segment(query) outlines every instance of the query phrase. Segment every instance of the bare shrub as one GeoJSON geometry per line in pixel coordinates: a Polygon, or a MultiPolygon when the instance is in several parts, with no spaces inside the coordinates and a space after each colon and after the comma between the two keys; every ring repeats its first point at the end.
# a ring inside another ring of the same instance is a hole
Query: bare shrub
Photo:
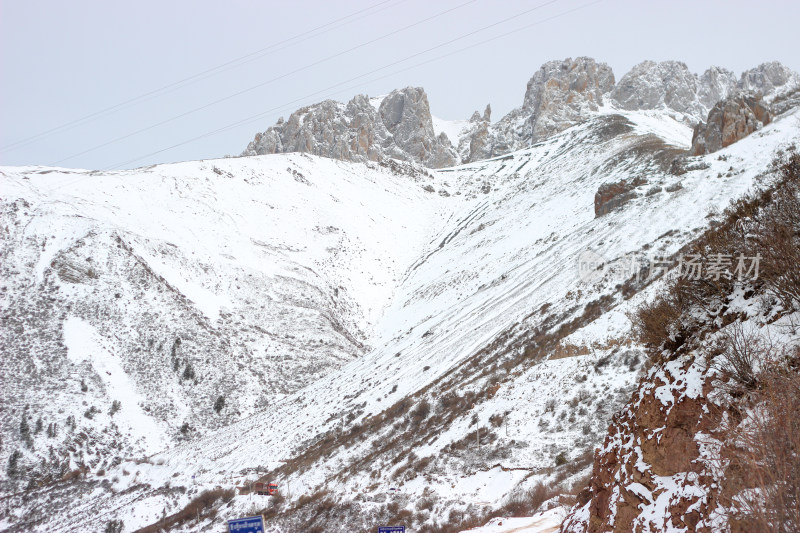
{"type": "Polygon", "coordinates": [[[652,350],[657,350],[676,335],[683,308],[682,303],[674,292],[665,291],[658,295],[653,301],[643,304],[631,318],[636,333],[640,342],[652,350]]]}
{"type": "Polygon", "coordinates": [[[760,257],[758,275],[753,271],[721,276],[716,279],[708,276],[680,276],[668,284],[667,288],[652,301],[643,305],[630,317],[639,341],[647,347],[653,362],[660,362],[662,350],[675,353],[696,325],[688,321],[687,317],[697,315],[696,310],[710,320],[724,315],[731,294],[738,285],[747,291],[768,292],[777,297],[786,312],[800,308],[800,154],[793,152],[772,162],[776,181],[768,188],[758,190],[732,203],[725,211],[724,218],[681,252],[686,256],[715,257],[760,257]]]}
{"type": "Polygon", "coordinates": [[[273,506],[279,506],[283,505],[286,501],[286,496],[284,492],[282,491],[277,491],[272,495],[271,500],[273,506]]]}
{"type": "Polygon", "coordinates": [[[431,406],[429,402],[424,398],[415,408],[410,414],[413,420],[418,423],[428,417],[431,411],[431,406]]]}
{"type": "Polygon", "coordinates": [[[322,489],[315,492],[311,494],[303,494],[295,501],[294,506],[294,510],[300,509],[304,507],[329,498],[331,493],[326,489],[322,489]]]}
{"type": "Polygon", "coordinates": [[[122,520],[115,520],[117,519],[106,522],[105,533],[121,533],[124,527],[124,524],[122,520]]]}
{"type": "Polygon", "coordinates": [[[137,533],[155,533],[175,527],[197,518],[212,517],[216,515],[216,509],[214,509],[216,502],[220,500],[224,503],[230,502],[235,495],[235,489],[224,489],[219,487],[211,490],[205,490],[192,500],[182,509],[176,513],[165,517],[155,523],[137,530],[137,533]]]}
{"type": "Polygon", "coordinates": [[[577,345],[564,342],[560,342],[555,348],[550,358],[552,360],[589,354],[590,352],[589,348],[584,345],[577,345]]]}
{"type": "Polygon", "coordinates": [[[434,509],[436,501],[433,497],[426,497],[418,500],[415,506],[418,511],[422,511],[424,510],[431,511],[434,509]]]}
{"type": "Polygon", "coordinates": [[[765,205],[758,221],[755,251],[762,256],[759,275],[768,284],[769,290],[779,298],[786,309],[796,309],[800,301],[800,154],[793,153],[785,159],[776,164],[779,180],[771,194],[770,202],[765,205]]]}
{"type": "Polygon", "coordinates": [[[530,516],[546,501],[558,494],[559,490],[555,487],[541,483],[537,483],[534,487],[524,491],[517,491],[511,494],[502,508],[503,515],[516,517],[521,516],[530,516]]]}
{"type": "Polygon", "coordinates": [[[502,414],[496,413],[489,417],[489,422],[492,427],[497,428],[501,427],[504,421],[504,417],[502,414]]]}
{"type": "Polygon", "coordinates": [[[742,424],[730,430],[724,451],[730,460],[726,473],[727,482],[722,493],[722,501],[730,510],[730,522],[738,530],[788,533],[800,531],[800,417],[797,410],[800,403],[800,376],[795,368],[779,370],[771,369],[762,375],[762,387],[755,394],[756,406],[742,424]]]}
{"type": "Polygon", "coordinates": [[[741,322],[735,322],[729,326],[723,335],[722,340],[724,351],[714,360],[714,366],[726,376],[745,388],[752,389],[758,385],[758,374],[764,361],[767,347],[755,329],[746,329],[741,322]]]}

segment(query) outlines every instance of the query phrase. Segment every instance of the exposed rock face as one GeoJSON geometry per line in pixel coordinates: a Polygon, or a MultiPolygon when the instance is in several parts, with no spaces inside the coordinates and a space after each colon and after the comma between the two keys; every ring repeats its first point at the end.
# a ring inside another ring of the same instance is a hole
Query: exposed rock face
{"type": "MultiPolygon", "coordinates": [[[[699,76],[690,72],[686,64],[676,61],[645,61],[637,65],[616,84],[611,67],[587,57],[546,62],[528,82],[522,105],[492,124],[490,106],[481,114],[477,110],[455,140],[435,133],[427,97],[423,89],[410,87],[392,92],[378,104],[361,94],[344,105],[330,100],[300,109],[264,132],[257,134],[242,155],[253,155],[298,151],[353,161],[380,160],[387,157],[414,162],[433,168],[488,159],[530,146],[585,120],[607,102],[626,110],[655,110],[669,112],[693,126],[703,122],[718,102],[725,100],[738,90],[760,95],[772,108],[772,114],[779,114],[800,104],[800,75],[776,62],[763,64],[742,74],[739,82],[731,71],[713,66],[699,76]]],[[[694,136],[699,143],[692,153],[707,153],[737,140],[765,123],[763,109],[731,101],[711,119],[706,130],[694,136]]]]}
{"type": "Polygon", "coordinates": [[[773,116],[776,116],[796,107],[800,106],[800,86],[796,90],[785,92],[771,99],[770,106],[773,116]]]}
{"type": "Polygon", "coordinates": [[[488,120],[480,120],[473,121],[476,125],[470,134],[462,138],[459,147],[459,153],[465,162],[474,161],[487,159],[493,157],[494,144],[494,140],[490,132],[490,124],[488,120]]]}
{"type": "Polygon", "coordinates": [[[572,126],[586,118],[603,104],[603,96],[614,88],[614,76],[610,66],[587,57],[546,62],[528,82],[522,106],[512,111],[491,127],[488,122],[475,128],[460,145],[460,153],[465,162],[481,160],[524,148],[572,126]]]}
{"type": "Polygon", "coordinates": [[[666,61],[658,63],[651,61],[645,61],[635,66],[631,71],[624,75],[611,94],[611,98],[622,108],[628,110],[655,109],[669,109],[695,116],[702,116],[704,111],[697,97],[698,85],[696,76],[690,72],[684,63],[676,61],[666,61]]]}
{"type": "Polygon", "coordinates": [[[280,120],[265,132],[257,134],[242,155],[259,155],[284,152],[306,152],[325,157],[354,161],[379,160],[386,157],[417,162],[432,168],[451,166],[458,161],[454,148],[446,135],[435,136],[427,97],[423,89],[410,87],[394,91],[384,98],[377,110],[366,95],[358,95],[345,105],[331,100],[302,108],[291,115],[287,121],[280,120]]]}
{"type": "Polygon", "coordinates": [[[769,108],[762,102],[761,97],[749,94],[737,93],[717,103],[709,113],[707,122],[699,124],[695,127],[692,143],[691,155],[701,155],[717,151],[745,137],[770,122],[771,118],[769,108]]]}
{"type": "Polygon", "coordinates": [[[534,75],[528,83],[522,109],[530,113],[534,141],[545,138],[563,130],[586,118],[589,113],[598,110],[598,106],[603,104],[603,95],[613,89],[615,81],[612,69],[605,63],[597,63],[592,58],[580,57],[574,60],[552,61],[544,64],[534,75]]]}
{"type": "Polygon", "coordinates": [[[716,103],[730,95],[735,89],[737,85],[737,79],[733,72],[723,68],[712,66],[701,75],[698,81],[697,97],[701,105],[706,109],[711,109],[716,103]]]}
{"type": "Polygon", "coordinates": [[[709,415],[714,408],[706,399],[711,387],[702,362],[672,361],[657,369],[653,369],[634,394],[627,408],[614,417],[603,445],[595,454],[595,461],[586,503],[573,509],[562,526],[562,533],[583,533],[680,530],[711,533],[716,530],[710,518],[718,503],[713,462],[707,461],[702,453],[703,433],[715,426],[709,415]]]}
{"type": "Polygon", "coordinates": [[[451,142],[445,134],[435,135],[428,101],[424,90],[420,88],[407,88],[400,91],[392,91],[381,103],[379,109],[380,121],[391,135],[391,142],[384,142],[384,154],[397,159],[411,159],[432,168],[437,168],[454,165],[457,161],[451,142]]]}
{"type": "Polygon", "coordinates": [[[606,214],[636,197],[634,190],[637,186],[644,184],[644,180],[639,178],[629,181],[622,181],[601,185],[595,195],[594,204],[595,216],[598,217],[606,214]]]}
{"type": "Polygon", "coordinates": [[[768,62],[760,65],[743,73],[739,82],[738,87],[743,90],[752,92],[761,95],[765,101],[770,102],[775,98],[796,90],[800,87],[800,75],[778,62],[768,62]]]}

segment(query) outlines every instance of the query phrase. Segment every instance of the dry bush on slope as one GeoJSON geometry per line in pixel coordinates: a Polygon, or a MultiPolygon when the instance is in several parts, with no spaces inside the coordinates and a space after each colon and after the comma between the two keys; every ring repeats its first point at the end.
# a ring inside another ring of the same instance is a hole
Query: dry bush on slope
{"type": "MultiPolygon", "coordinates": [[[[780,368],[774,367],[759,376],[763,387],[753,394],[754,405],[749,416],[737,427],[729,431],[723,453],[729,462],[725,472],[725,483],[721,496],[721,502],[730,509],[730,524],[733,532],[757,531],[781,533],[800,532],[800,375],[797,367],[780,368]]],[[[800,362],[796,355],[795,363],[800,362]]]]}
{"type": "Polygon", "coordinates": [[[647,345],[655,362],[674,357],[694,346],[707,334],[733,322],[724,335],[715,365],[727,378],[733,403],[727,413],[732,419],[745,418],[721,433],[723,476],[719,494],[720,505],[728,509],[729,524],[733,533],[756,532],[800,532],[800,357],[797,348],[789,359],[774,346],[737,322],[738,314],[728,312],[728,303],[739,288],[747,299],[758,294],[775,296],[770,304],[777,313],[770,318],[800,310],[800,154],[792,153],[774,162],[776,181],[772,186],[732,204],[721,222],[684,250],[684,254],[761,257],[758,279],[737,279],[730,275],[716,280],[677,278],[651,303],[643,306],[632,318],[640,341],[647,345]]]}
{"type": "Polygon", "coordinates": [[[642,304],[632,317],[633,327],[640,342],[655,352],[668,343],[674,343],[678,334],[676,327],[680,322],[682,313],[685,306],[680,297],[680,293],[676,291],[664,291],[649,302],[642,304]]]}
{"type": "Polygon", "coordinates": [[[756,240],[755,251],[761,255],[763,268],[760,274],[774,294],[779,298],[785,309],[797,308],[800,303],[800,154],[793,153],[777,166],[779,179],[769,202],[764,208],[756,229],[756,240]]]}
{"type": "Polygon", "coordinates": [[[733,380],[733,386],[748,389],[755,389],[758,385],[763,365],[767,362],[770,347],[767,341],[763,339],[755,328],[750,328],[737,321],[728,327],[721,340],[723,351],[714,361],[713,366],[720,371],[729,384],[733,380]]]}
{"type": "Polygon", "coordinates": [[[201,519],[216,516],[215,505],[218,501],[225,503],[233,499],[235,492],[233,489],[224,489],[219,487],[211,490],[205,490],[187,504],[183,509],[176,513],[160,520],[154,524],[144,527],[136,531],[136,533],[156,533],[162,531],[167,531],[195,519],[201,519]]]}
{"type": "Polygon", "coordinates": [[[718,278],[681,276],[676,278],[652,302],[642,305],[631,318],[639,341],[646,345],[654,362],[660,362],[663,349],[677,356],[685,338],[698,328],[697,316],[705,316],[708,321],[726,314],[730,297],[737,287],[745,289],[746,294],[771,293],[782,303],[784,313],[800,308],[800,154],[791,152],[773,162],[773,173],[776,179],[773,185],[732,203],[721,221],[681,252],[686,256],[698,256],[704,258],[727,257],[732,259],[731,269],[736,267],[736,258],[743,256],[747,258],[760,257],[757,280],[754,272],[739,278],[723,275],[718,278]]]}

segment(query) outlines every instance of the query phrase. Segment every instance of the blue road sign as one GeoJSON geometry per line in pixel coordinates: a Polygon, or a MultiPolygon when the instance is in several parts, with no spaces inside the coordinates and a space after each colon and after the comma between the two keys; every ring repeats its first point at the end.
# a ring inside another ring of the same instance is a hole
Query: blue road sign
{"type": "Polygon", "coordinates": [[[378,533],[405,533],[405,526],[384,526],[378,528],[378,533]]]}
{"type": "Polygon", "coordinates": [[[228,522],[228,533],[264,533],[265,529],[263,518],[262,515],[230,520],[228,522]]]}

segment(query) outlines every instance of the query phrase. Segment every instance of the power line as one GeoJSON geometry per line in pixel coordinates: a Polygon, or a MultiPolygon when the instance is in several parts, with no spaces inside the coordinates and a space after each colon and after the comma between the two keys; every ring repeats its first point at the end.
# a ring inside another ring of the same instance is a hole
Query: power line
{"type": "MultiPolygon", "coordinates": [[[[431,16],[375,38],[306,65],[263,82],[192,109],[159,122],[116,138],[83,151],[58,160],[49,165],[54,166],[74,158],[126,139],[200,111],[285,78],[346,54],[397,34],[478,1],[479,0],[467,0],[467,1],[431,16]]],[[[552,3],[560,0],[552,0],[547,3],[552,3]]]]}
{"type": "MultiPolygon", "coordinates": [[[[105,170],[114,170],[167,151],[259,120],[265,116],[275,111],[286,108],[306,99],[340,86],[389,68],[431,50],[453,42],[449,41],[437,46],[361,75],[355,77],[271,109],[245,118],[217,129],[205,133],[187,140],[127,161],[106,168],[105,170]]],[[[604,0],[594,0],[563,12],[481,41],[404,68],[372,79],[366,83],[371,83],[451,56],[464,51],[474,48],[564,16],[602,2],[604,0]]],[[[361,86],[361,84],[336,91],[338,92],[328,95],[330,96],[352,90],[361,86]]],[[[560,0],[552,0],[538,7],[542,7],[560,0]]],[[[504,20],[509,20],[517,17],[515,16],[504,20]]],[[[480,30],[475,30],[473,34],[480,30]]]]}
{"type": "MultiPolygon", "coordinates": [[[[449,57],[456,54],[488,43],[564,16],[602,2],[604,0],[594,0],[563,12],[484,40],[405,68],[370,80],[370,82],[379,80],[436,61],[449,57]]],[[[259,120],[271,111],[266,111],[246,118],[187,140],[107,168],[105,170],[112,170],[167,151],[228,130],[259,120]]],[[[93,174],[83,176],[49,189],[48,193],[93,177],[93,174]]],[[[337,92],[336,94],[351,90],[352,88],[348,87],[337,92]]],[[[351,81],[351,80],[330,87],[335,87],[351,81]]],[[[360,76],[352,79],[357,79],[365,76],[360,76]]],[[[323,92],[327,89],[318,92],[323,92]]]]}
{"type": "MultiPolygon", "coordinates": [[[[425,61],[373,79],[368,82],[380,80],[394,75],[456,54],[516,33],[572,13],[603,1],[604,0],[595,0],[571,9],[496,36],[461,48],[425,61]]],[[[187,140],[107,168],[104,170],[113,170],[167,151],[220,133],[259,120],[264,116],[279,108],[274,109],[254,115],[187,140]]],[[[69,186],[93,177],[94,174],[88,174],[59,185],[48,190],[50,192],[69,186]]],[[[369,73],[332,86],[307,96],[303,99],[366,76],[369,73]]],[[[333,94],[344,93],[358,86],[342,89],[333,94]]],[[[287,107],[293,103],[289,103],[281,107],[287,107]]],[[[386,66],[376,70],[385,70],[386,66]]]]}
{"type": "Polygon", "coordinates": [[[35,141],[52,134],[70,129],[108,114],[177,90],[212,76],[222,73],[270,54],[319,36],[345,25],[378,13],[407,1],[403,0],[396,1],[393,5],[387,5],[395,0],[384,0],[376,4],[349,14],[339,18],[250,53],[238,57],[148,92],[46,130],[34,135],[19,140],[0,148],[0,153],[4,153],[30,144],[35,141]],[[358,15],[363,15],[347,22],[337,24],[358,15]],[[363,14],[380,6],[384,6],[371,13],[363,14]],[[313,33],[325,28],[329,28],[318,33],[313,33]]]}

